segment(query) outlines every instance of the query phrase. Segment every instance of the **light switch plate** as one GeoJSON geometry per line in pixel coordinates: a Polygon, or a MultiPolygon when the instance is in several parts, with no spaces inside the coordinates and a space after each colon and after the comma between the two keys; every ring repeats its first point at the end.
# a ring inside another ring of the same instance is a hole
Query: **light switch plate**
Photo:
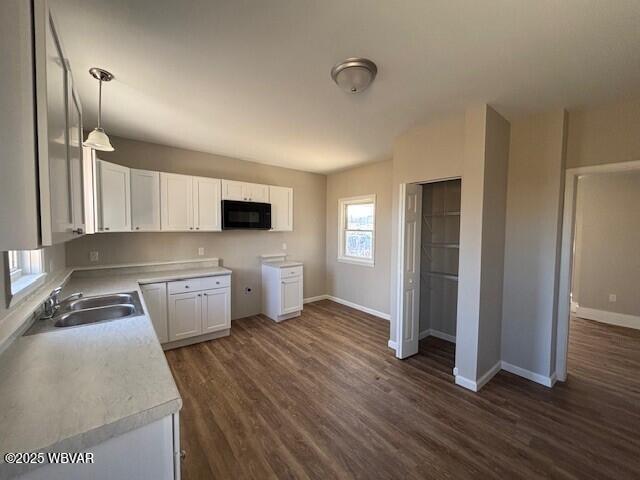
{"type": "Polygon", "coordinates": [[[287,250],[287,243],[282,243],[282,250],[285,251],[287,250]]]}
{"type": "Polygon", "coordinates": [[[204,247],[199,247],[198,250],[198,254],[199,256],[203,256],[205,254],[205,250],[204,247]]]}
{"type": "Polygon", "coordinates": [[[609,302],[616,302],[617,300],[617,295],[615,294],[609,294],[609,302]]]}
{"type": "Polygon", "coordinates": [[[89,255],[90,261],[91,262],[98,262],[99,260],[99,252],[97,251],[90,251],[89,255]]]}

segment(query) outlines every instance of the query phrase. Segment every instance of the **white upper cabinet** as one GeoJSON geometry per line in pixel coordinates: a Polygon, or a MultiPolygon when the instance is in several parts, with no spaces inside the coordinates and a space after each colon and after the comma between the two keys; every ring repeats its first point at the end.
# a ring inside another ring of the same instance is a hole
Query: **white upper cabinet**
{"type": "Polygon", "coordinates": [[[212,178],[202,177],[193,177],[193,194],[194,226],[195,230],[204,231],[221,231],[221,180],[212,178]]]}
{"type": "Polygon", "coordinates": [[[161,229],[165,231],[177,231],[194,230],[193,211],[193,184],[191,176],[160,172],[161,196],[161,229]]]}
{"type": "Polygon", "coordinates": [[[131,222],[133,231],[159,231],[161,222],[160,217],[160,173],[153,171],[131,169],[131,222]]]}
{"type": "Polygon", "coordinates": [[[81,195],[82,182],[77,181],[83,169],[77,163],[77,140],[82,138],[81,130],[82,120],[79,99],[72,96],[73,90],[70,59],[65,55],[61,34],[56,25],[47,0],[0,2],[0,30],[2,86],[0,90],[0,143],[2,147],[2,174],[0,178],[0,251],[16,249],[33,249],[72,239],[83,225],[78,209],[74,212],[74,204],[81,195]]]}
{"type": "Polygon", "coordinates": [[[288,187],[269,186],[269,201],[271,204],[272,231],[293,231],[293,189],[288,187]]]}
{"type": "Polygon", "coordinates": [[[130,197],[130,169],[122,166],[103,161],[98,159],[96,162],[97,166],[97,179],[98,187],[97,192],[99,209],[98,224],[98,231],[105,232],[119,232],[131,230],[130,197]]]}
{"type": "Polygon", "coordinates": [[[265,203],[269,202],[269,186],[265,185],[227,180],[222,180],[222,199],[225,200],[248,201],[265,203]]]}

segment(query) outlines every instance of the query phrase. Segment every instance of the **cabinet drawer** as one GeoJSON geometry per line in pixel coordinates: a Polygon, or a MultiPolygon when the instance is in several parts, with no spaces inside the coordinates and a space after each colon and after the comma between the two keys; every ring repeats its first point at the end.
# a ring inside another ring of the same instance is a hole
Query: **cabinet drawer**
{"type": "Polygon", "coordinates": [[[284,268],[280,269],[280,278],[284,279],[285,278],[290,278],[295,277],[302,276],[303,272],[303,266],[298,266],[294,267],[284,268]]]}
{"type": "Polygon", "coordinates": [[[206,290],[220,288],[225,287],[229,287],[231,282],[230,275],[218,275],[220,276],[204,277],[199,279],[201,288],[206,290]]]}
{"type": "Polygon", "coordinates": [[[180,281],[168,282],[168,293],[171,294],[186,293],[194,291],[202,290],[200,278],[191,279],[180,281]]]}

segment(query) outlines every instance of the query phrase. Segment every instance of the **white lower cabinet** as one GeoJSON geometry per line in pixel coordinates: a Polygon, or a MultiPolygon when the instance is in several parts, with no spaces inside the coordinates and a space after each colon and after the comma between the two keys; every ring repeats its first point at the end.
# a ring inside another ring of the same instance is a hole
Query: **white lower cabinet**
{"type": "Polygon", "coordinates": [[[202,315],[202,327],[203,333],[213,332],[229,328],[230,326],[230,288],[220,288],[205,291],[203,292],[202,315]]]}
{"type": "Polygon", "coordinates": [[[262,313],[277,322],[299,316],[303,308],[303,267],[301,263],[293,262],[271,262],[262,264],[262,313]]]}
{"type": "Polygon", "coordinates": [[[141,288],[147,309],[160,343],[165,343],[169,341],[167,307],[167,287],[166,283],[150,284],[142,285],[141,288]]]}
{"type": "Polygon", "coordinates": [[[213,276],[141,285],[141,288],[146,306],[160,343],[169,344],[167,348],[174,346],[171,342],[177,342],[194,337],[203,336],[203,340],[210,339],[212,333],[228,331],[231,326],[231,274],[213,276]]]}
{"type": "Polygon", "coordinates": [[[169,295],[169,340],[174,341],[198,335],[202,333],[202,292],[189,292],[169,295]]]}

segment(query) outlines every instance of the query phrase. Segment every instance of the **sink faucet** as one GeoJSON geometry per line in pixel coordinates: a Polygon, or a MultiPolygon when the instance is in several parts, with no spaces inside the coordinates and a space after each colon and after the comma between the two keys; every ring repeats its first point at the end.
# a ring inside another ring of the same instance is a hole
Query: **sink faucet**
{"type": "Polygon", "coordinates": [[[58,309],[59,309],[60,305],[82,297],[84,293],[74,293],[68,296],[61,300],[60,301],[59,296],[62,290],[62,287],[56,287],[50,294],[48,298],[44,301],[42,314],[40,318],[45,320],[53,317],[58,309]]]}

